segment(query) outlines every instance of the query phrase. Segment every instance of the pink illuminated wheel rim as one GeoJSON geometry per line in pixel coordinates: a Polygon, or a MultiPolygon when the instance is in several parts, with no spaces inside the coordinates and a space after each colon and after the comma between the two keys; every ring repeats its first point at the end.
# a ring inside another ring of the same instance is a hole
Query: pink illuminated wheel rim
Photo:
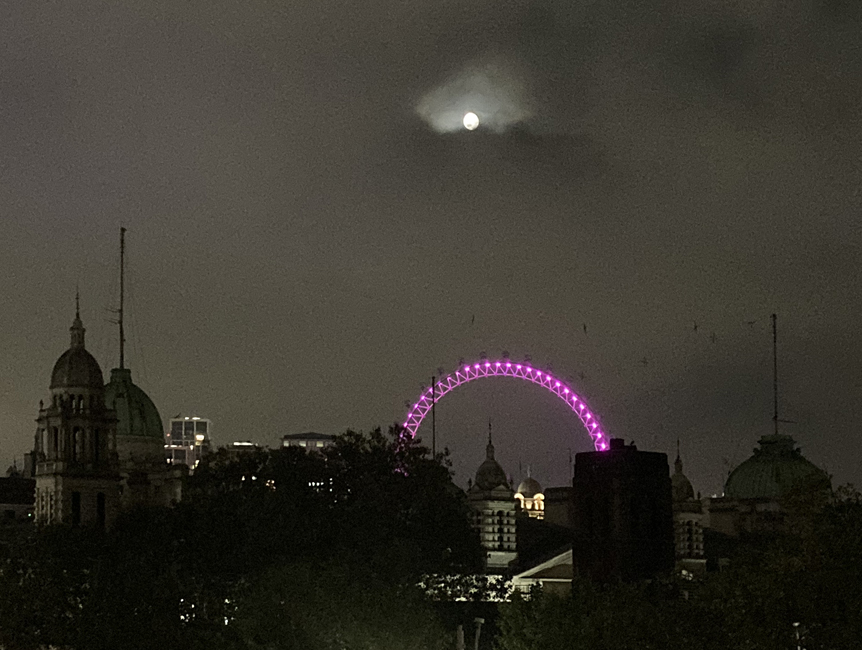
{"type": "Polygon", "coordinates": [[[456,388],[474,380],[490,377],[510,377],[527,381],[545,388],[564,402],[577,415],[593,442],[594,447],[598,452],[608,449],[608,437],[602,430],[595,413],[591,411],[585,401],[563,382],[546,372],[532,367],[529,363],[517,363],[505,359],[500,361],[483,360],[472,364],[466,364],[453,373],[436,382],[434,390],[428,387],[410,408],[403,425],[413,438],[415,437],[425,417],[430,413],[432,406],[432,398],[437,401],[456,388]]]}

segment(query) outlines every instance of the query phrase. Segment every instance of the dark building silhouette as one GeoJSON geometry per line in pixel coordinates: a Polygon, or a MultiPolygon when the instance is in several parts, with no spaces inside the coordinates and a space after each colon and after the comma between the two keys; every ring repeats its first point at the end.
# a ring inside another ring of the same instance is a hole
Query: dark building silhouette
{"type": "Polygon", "coordinates": [[[640,451],[633,445],[626,446],[622,439],[612,439],[609,451],[577,453],[573,483],[573,561],[575,573],[601,581],[616,579],[631,581],[649,578],[672,570],[674,565],[674,535],[669,467],[666,454],[640,451]]]}
{"type": "Polygon", "coordinates": [[[571,529],[573,520],[573,511],[572,486],[564,486],[562,487],[550,487],[545,489],[544,494],[544,521],[571,529]]]}
{"type": "Polygon", "coordinates": [[[12,522],[31,521],[34,513],[35,480],[24,474],[14,465],[9,467],[4,478],[0,478],[0,526],[12,522]]]}
{"type": "Polygon", "coordinates": [[[711,499],[709,503],[709,525],[715,532],[734,538],[744,534],[770,535],[785,531],[787,512],[785,501],[792,496],[828,494],[831,488],[831,482],[828,474],[804,457],[791,436],[779,434],[762,436],[759,441],[759,447],[753,450],[753,455],[734,469],[727,479],[722,497],[711,499]]]}

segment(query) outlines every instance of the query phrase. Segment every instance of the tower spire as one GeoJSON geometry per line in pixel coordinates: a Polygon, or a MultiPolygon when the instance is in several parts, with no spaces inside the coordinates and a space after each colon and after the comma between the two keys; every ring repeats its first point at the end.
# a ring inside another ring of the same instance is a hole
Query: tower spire
{"type": "Polygon", "coordinates": [[[486,448],[486,457],[489,459],[494,460],[494,454],[495,450],[492,441],[492,425],[491,420],[489,417],[488,426],[488,444],[486,448]]]}
{"type": "Polygon", "coordinates": [[[78,287],[76,285],[76,295],[75,299],[76,305],[76,311],[73,323],[70,329],[71,339],[71,348],[83,348],[85,344],[85,329],[80,318],[80,295],[78,287]]]}
{"type": "Polygon", "coordinates": [[[674,465],[676,473],[682,473],[683,469],[683,466],[680,453],[680,441],[678,437],[677,442],[677,453],[674,465]]]}
{"type": "Polygon", "coordinates": [[[126,228],[121,226],[120,233],[120,300],[118,314],[119,336],[119,368],[124,369],[124,345],[125,341],[124,332],[124,268],[125,246],[125,236],[126,228]]]}

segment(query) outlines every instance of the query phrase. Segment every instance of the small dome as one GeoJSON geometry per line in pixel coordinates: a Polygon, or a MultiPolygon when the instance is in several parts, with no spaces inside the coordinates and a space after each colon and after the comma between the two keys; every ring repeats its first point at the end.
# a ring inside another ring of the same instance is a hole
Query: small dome
{"type": "Polygon", "coordinates": [[[694,491],[691,483],[688,478],[684,475],[682,462],[678,448],[676,460],[674,464],[675,472],[671,477],[672,495],[672,501],[675,503],[687,501],[694,499],[694,491]]]}
{"type": "Polygon", "coordinates": [[[673,474],[671,478],[672,492],[672,501],[677,502],[687,501],[694,498],[694,492],[692,484],[682,472],[673,474]]]}
{"type": "Polygon", "coordinates": [[[101,389],[104,383],[101,369],[97,361],[85,348],[85,332],[78,309],[70,329],[71,340],[69,349],[60,356],[53,368],[50,388],[92,388],[101,389]]]}
{"type": "Polygon", "coordinates": [[[101,389],[104,384],[102,371],[96,359],[83,347],[72,347],[61,355],[55,364],[53,369],[50,388],[94,388],[101,389]]]}
{"type": "Polygon", "coordinates": [[[475,487],[485,491],[489,491],[501,486],[508,487],[508,480],[504,470],[495,459],[494,455],[495,449],[489,437],[489,441],[486,447],[486,458],[480,466],[477,471],[475,479],[475,487]]]}
{"type": "Polygon", "coordinates": [[[117,422],[117,436],[137,436],[157,439],[162,445],[164,442],[164,432],[161,417],[154,403],[145,392],[134,384],[131,379],[131,371],[127,369],[112,369],[111,374],[111,380],[105,387],[105,402],[108,409],[116,410],[117,422]]]}
{"type": "Polygon", "coordinates": [[[829,486],[829,479],[825,472],[803,457],[792,437],[785,435],[769,435],[762,437],[759,441],[760,448],[754,450],[754,455],[742,463],[732,471],[725,485],[725,496],[729,498],[742,499],[773,499],[785,496],[799,483],[806,481],[822,482],[824,487],[829,486]]]}
{"type": "Polygon", "coordinates": [[[501,486],[508,487],[508,480],[503,469],[496,460],[492,458],[483,461],[476,473],[475,483],[480,489],[489,491],[501,486]]]}
{"type": "Polygon", "coordinates": [[[536,480],[531,477],[527,477],[522,481],[518,487],[517,492],[521,494],[524,498],[532,498],[543,492],[542,486],[536,480]]]}

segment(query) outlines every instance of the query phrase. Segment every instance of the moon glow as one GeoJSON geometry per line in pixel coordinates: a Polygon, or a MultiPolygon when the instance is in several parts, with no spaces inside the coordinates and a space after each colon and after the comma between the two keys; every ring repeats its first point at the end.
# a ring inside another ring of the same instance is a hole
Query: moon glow
{"type": "Polygon", "coordinates": [[[471,131],[476,129],[479,125],[479,119],[477,115],[473,112],[469,112],[464,115],[463,120],[463,124],[466,129],[471,131]]]}

